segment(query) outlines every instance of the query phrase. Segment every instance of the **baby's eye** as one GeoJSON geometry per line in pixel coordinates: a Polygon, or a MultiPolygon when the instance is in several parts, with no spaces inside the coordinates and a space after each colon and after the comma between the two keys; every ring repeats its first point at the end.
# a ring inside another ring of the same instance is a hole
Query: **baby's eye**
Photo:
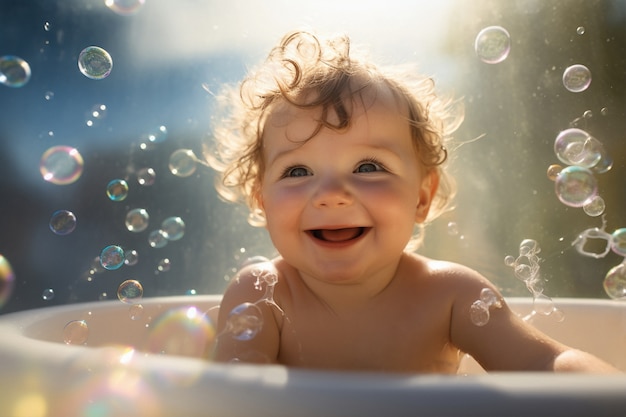
{"type": "Polygon", "coordinates": [[[294,167],[290,167],[285,170],[282,176],[283,178],[290,177],[302,177],[310,175],[310,173],[308,169],[304,167],[298,166],[294,167]]]}
{"type": "Polygon", "coordinates": [[[366,161],[359,164],[355,171],[357,173],[365,173],[382,171],[384,170],[381,164],[378,163],[374,161],[366,161]]]}

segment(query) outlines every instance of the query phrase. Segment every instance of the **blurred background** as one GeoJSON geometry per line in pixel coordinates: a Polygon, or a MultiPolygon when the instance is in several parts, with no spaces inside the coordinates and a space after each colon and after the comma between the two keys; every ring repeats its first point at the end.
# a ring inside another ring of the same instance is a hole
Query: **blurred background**
{"type": "MultiPolygon", "coordinates": [[[[452,145],[450,168],[460,187],[455,209],[428,226],[423,254],[467,264],[492,280],[507,295],[530,296],[528,289],[504,260],[507,255],[518,258],[520,241],[533,238],[540,246],[540,275],[547,296],[609,298],[602,285],[608,270],[624,261],[623,255],[612,252],[598,258],[583,255],[571,244],[587,229],[598,228],[610,233],[626,226],[624,185],[626,147],[626,0],[541,0],[339,1],[235,0],[227,2],[207,0],[2,0],[0,4],[0,258],[0,313],[54,305],[116,298],[120,284],[129,278],[141,282],[144,297],[220,293],[241,264],[250,257],[275,255],[265,231],[247,224],[247,208],[221,201],[214,190],[214,172],[201,163],[204,144],[212,139],[214,95],[223,83],[236,83],[289,30],[306,27],[321,32],[344,32],[382,63],[397,64],[416,61],[423,72],[434,77],[440,92],[464,99],[466,118],[452,145]],[[554,152],[555,137],[567,128],[581,128],[597,139],[613,161],[612,170],[593,173],[606,209],[588,214],[583,208],[564,204],[555,195],[555,184],[547,175],[548,166],[561,163],[554,152]],[[583,64],[589,72],[563,82],[567,67],[583,64]],[[505,28],[484,42],[477,36],[491,25],[505,28]],[[101,258],[102,250],[112,245],[122,251],[111,256],[101,258]]],[[[584,251],[603,252],[607,240],[591,239],[584,251]]]]}

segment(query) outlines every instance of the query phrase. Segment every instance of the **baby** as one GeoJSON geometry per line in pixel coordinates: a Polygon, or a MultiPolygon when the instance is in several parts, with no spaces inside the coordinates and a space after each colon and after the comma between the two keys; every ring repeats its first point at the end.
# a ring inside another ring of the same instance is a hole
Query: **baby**
{"type": "Polygon", "coordinates": [[[324,39],[306,31],[287,34],[262,65],[242,82],[240,89],[220,96],[229,106],[230,117],[215,129],[216,147],[209,157],[211,165],[222,173],[218,191],[229,201],[244,197],[257,223],[263,221],[280,256],[272,261],[244,267],[231,282],[221,301],[214,360],[274,363],[303,368],[400,372],[456,373],[463,352],[471,355],[487,370],[535,370],[617,372],[615,368],[593,356],[563,345],[538,331],[513,314],[495,287],[479,273],[458,264],[425,258],[413,252],[423,235],[423,226],[445,210],[454,194],[454,185],[442,167],[448,155],[444,143],[462,119],[451,111],[455,103],[436,97],[432,80],[420,76],[413,70],[383,69],[353,55],[348,37],[324,39]],[[471,321],[470,308],[485,290],[494,295],[489,323],[479,326],[471,321]],[[252,326],[243,338],[234,330],[233,319],[243,307],[251,311],[237,320],[252,326]]]}

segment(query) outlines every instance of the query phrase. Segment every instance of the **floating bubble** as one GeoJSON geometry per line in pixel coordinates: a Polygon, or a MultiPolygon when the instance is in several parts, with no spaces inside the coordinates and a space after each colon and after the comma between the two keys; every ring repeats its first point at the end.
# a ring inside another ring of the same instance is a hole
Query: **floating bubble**
{"type": "Polygon", "coordinates": [[[132,304],[129,309],[129,317],[133,320],[138,320],[143,316],[144,310],[143,306],[140,304],[132,304]]]}
{"type": "Polygon", "coordinates": [[[242,341],[247,341],[254,338],[262,328],[263,324],[263,317],[260,308],[255,304],[246,302],[235,307],[229,314],[227,325],[227,330],[231,333],[233,338],[242,341]]]}
{"type": "Polygon", "coordinates": [[[51,30],[51,26],[50,22],[45,21],[43,26],[44,30],[48,32],[49,31],[51,30]]]}
{"type": "Polygon", "coordinates": [[[115,245],[109,245],[103,249],[100,255],[100,263],[102,267],[108,270],[116,270],[120,268],[124,263],[125,258],[124,254],[124,250],[119,246],[115,245]]]}
{"type": "Polygon", "coordinates": [[[602,144],[595,138],[585,131],[577,128],[571,128],[560,132],[555,140],[554,147],[555,154],[561,162],[570,165],[575,165],[587,168],[592,168],[599,162],[606,153],[602,144]]]}
{"type": "Polygon", "coordinates": [[[50,230],[54,233],[58,235],[67,235],[74,231],[76,227],[77,221],[76,216],[71,211],[65,210],[59,210],[55,211],[51,217],[49,224],[50,230]]]}
{"type": "Polygon", "coordinates": [[[519,246],[519,254],[522,256],[531,256],[536,254],[540,252],[541,250],[537,241],[533,239],[523,239],[519,246]]]}
{"type": "Polygon", "coordinates": [[[123,281],[118,287],[117,296],[119,300],[125,303],[132,304],[142,299],[143,295],[143,288],[142,284],[138,281],[133,279],[123,281]]]}
{"type": "Polygon", "coordinates": [[[153,321],[147,340],[146,350],[153,353],[161,353],[201,358],[205,358],[210,351],[215,338],[215,329],[209,318],[195,307],[179,307],[167,311],[153,321]]]}
{"type": "Polygon", "coordinates": [[[117,14],[125,16],[135,14],[145,4],[145,0],[105,0],[105,5],[110,9],[117,14]]]}
{"type": "Polygon", "coordinates": [[[550,315],[555,309],[553,301],[551,298],[545,295],[538,292],[533,298],[533,311],[540,314],[545,315],[550,315]]]}
{"type": "Polygon", "coordinates": [[[162,259],[158,262],[157,269],[158,272],[167,272],[169,271],[171,267],[171,263],[169,259],[167,258],[163,258],[165,259],[162,259]]]}
{"type": "Polygon", "coordinates": [[[140,208],[136,208],[129,211],[126,216],[125,223],[126,226],[129,231],[132,232],[138,233],[146,230],[149,224],[149,214],[146,209],[140,208]]]}
{"type": "Polygon", "coordinates": [[[611,234],[611,250],[615,253],[621,256],[626,257],[626,228],[620,228],[616,230],[611,234]]]}
{"type": "Polygon", "coordinates": [[[8,260],[4,256],[0,254],[0,308],[4,305],[11,295],[13,291],[14,286],[15,276],[12,268],[8,260]]]}
{"type": "Polygon", "coordinates": [[[123,201],[128,195],[128,191],[129,189],[128,184],[125,180],[121,179],[114,179],[107,184],[106,193],[110,200],[116,202],[123,201]]]}
{"type": "Polygon", "coordinates": [[[50,101],[53,100],[54,96],[54,92],[50,91],[48,91],[44,94],[44,98],[46,101],[50,101]]]}
{"type": "Polygon", "coordinates": [[[87,341],[89,334],[89,329],[87,323],[83,320],[75,320],[67,323],[63,330],[63,339],[66,344],[79,345],[83,344],[87,341]]]}
{"type": "Polygon", "coordinates": [[[161,125],[154,131],[148,134],[147,139],[152,143],[161,143],[165,141],[167,139],[168,133],[166,126],[162,125],[161,125]]]}
{"type": "Polygon", "coordinates": [[[155,230],[150,233],[148,237],[148,241],[149,245],[153,248],[161,248],[166,246],[168,242],[168,241],[167,237],[163,231],[159,229],[160,230],[155,230]]]}
{"type": "Polygon", "coordinates": [[[47,288],[49,289],[45,289],[42,294],[42,299],[48,301],[53,299],[55,295],[54,290],[51,288],[47,288]]]}
{"type": "Polygon", "coordinates": [[[156,174],[155,169],[147,167],[149,168],[144,168],[140,169],[137,173],[137,180],[140,185],[145,186],[152,186],[154,183],[156,178],[156,174]]]}
{"type": "Polygon", "coordinates": [[[500,298],[497,295],[494,291],[488,288],[483,288],[481,291],[480,296],[480,300],[484,303],[489,307],[494,307],[499,308],[502,306],[500,298]]]}
{"type": "Polygon", "coordinates": [[[470,318],[473,324],[477,326],[481,327],[485,325],[489,322],[490,316],[489,308],[484,302],[480,300],[476,300],[470,307],[470,318]]]}
{"type": "Polygon", "coordinates": [[[447,231],[448,235],[453,236],[457,236],[459,233],[458,224],[455,222],[448,222],[447,227],[447,231]]]}
{"type": "Polygon", "coordinates": [[[562,78],[563,84],[566,89],[571,92],[581,92],[587,89],[591,83],[591,73],[589,69],[585,66],[580,64],[576,64],[566,68],[563,74],[562,78]]]}
{"type": "Polygon", "coordinates": [[[583,205],[583,209],[586,214],[592,217],[597,217],[604,213],[605,208],[606,208],[604,199],[600,196],[597,195],[589,201],[583,205]]]}
{"type": "Polygon", "coordinates": [[[626,265],[623,263],[612,268],[607,274],[603,282],[603,286],[608,296],[613,299],[622,300],[626,299],[626,265]]]}
{"type": "Polygon", "coordinates": [[[124,264],[129,266],[133,266],[137,264],[139,256],[137,251],[135,250],[131,250],[129,251],[125,251],[125,257],[124,264]]]}
{"type": "Polygon", "coordinates": [[[490,64],[496,64],[505,60],[509,55],[511,43],[510,36],[507,30],[499,26],[491,26],[483,29],[479,32],[475,40],[475,51],[478,57],[484,62],[490,64]]]}
{"type": "Polygon", "coordinates": [[[166,238],[171,241],[175,241],[180,239],[184,236],[185,228],[185,224],[183,220],[179,217],[173,216],[174,217],[169,217],[162,222],[161,228],[166,238]]]}
{"type": "Polygon", "coordinates": [[[40,163],[40,171],[44,180],[57,185],[65,185],[70,184],[78,180],[82,174],[84,166],[84,161],[77,149],[67,146],[58,145],[50,148],[42,155],[40,163]]]}
{"type": "Polygon", "coordinates": [[[594,198],[597,194],[597,183],[595,178],[590,170],[582,167],[574,166],[570,166],[563,169],[555,181],[555,192],[560,201],[564,204],[571,207],[582,207],[594,198]]]}
{"type": "Polygon", "coordinates": [[[579,35],[583,35],[585,32],[585,28],[583,26],[579,26],[578,28],[577,26],[576,33],[579,35]]]}
{"type": "Polygon", "coordinates": [[[548,177],[551,181],[555,181],[558,175],[561,171],[563,167],[557,164],[553,164],[548,167],[547,171],[547,175],[548,177]]]}
{"type": "Polygon", "coordinates": [[[6,55],[1,57],[0,58],[0,83],[9,87],[18,88],[24,86],[29,80],[31,76],[31,70],[29,65],[26,61],[19,57],[10,55],[6,55]]]}
{"type": "Polygon", "coordinates": [[[513,267],[515,266],[516,258],[510,255],[506,255],[504,259],[504,263],[506,266],[513,267]]]}
{"type": "Polygon", "coordinates": [[[111,72],[113,64],[112,58],[107,51],[102,48],[95,46],[89,46],[80,52],[78,60],[78,65],[80,72],[88,78],[98,80],[106,78],[111,72]]]}
{"type": "Polygon", "coordinates": [[[613,160],[609,155],[605,154],[603,154],[600,160],[592,169],[593,172],[601,174],[607,172],[612,168],[613,164],[613,160]]]}
{"type": "Polygon", "coordinates": [[[196,163],[197,159],[193,151],[189,149],[178,149],[172,153],[169,159],[169,168],[171,173],[179,177],[188,177],[192,175],[196,170],[196,163]]]}

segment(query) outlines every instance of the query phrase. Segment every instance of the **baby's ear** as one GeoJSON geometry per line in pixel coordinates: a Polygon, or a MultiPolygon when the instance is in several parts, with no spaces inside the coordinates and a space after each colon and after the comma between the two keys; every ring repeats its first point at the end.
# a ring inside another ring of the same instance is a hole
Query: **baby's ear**
{"type": "Polygon", "coordinates": [[[428,172],[423,179],[420,188],[419,195],[419,199],[417,203],[415,220],[420,225],[426,221],[430,208],[437,191],[439,183],[439,176],[437,171],[433,169],[428,172]]]}

